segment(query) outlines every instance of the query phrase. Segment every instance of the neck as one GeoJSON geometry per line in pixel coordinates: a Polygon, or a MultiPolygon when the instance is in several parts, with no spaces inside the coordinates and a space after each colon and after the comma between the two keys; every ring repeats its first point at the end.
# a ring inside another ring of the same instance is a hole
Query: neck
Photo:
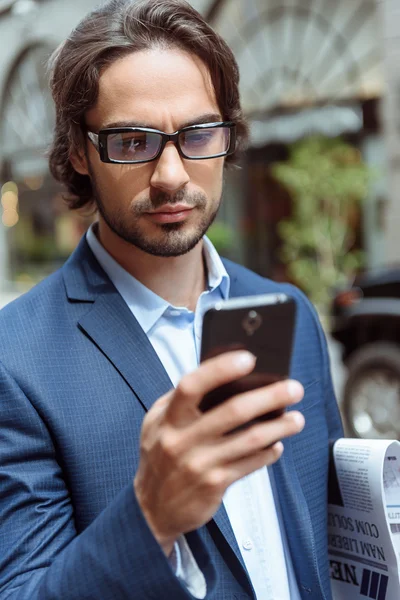
{"type": "Polygon", "coordinates": [[[173,306],[183,306],[193,311],[195,310],[199,296],[207,288],[207,275],[203,257],[203,241],[199,242],[190,252],[178,257],[162,257],[150,255],[120,238],[100,222],[96,233],[102,245],[117,262],[128,272],[144,285],[173,306]]]}

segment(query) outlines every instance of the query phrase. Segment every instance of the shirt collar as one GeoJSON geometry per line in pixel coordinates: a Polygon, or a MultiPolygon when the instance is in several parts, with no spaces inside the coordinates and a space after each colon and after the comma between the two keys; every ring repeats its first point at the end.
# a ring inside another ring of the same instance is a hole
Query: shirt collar
{"type": "Polygon", "coordinates": [[[230,285],[230,278],[220,257],[214,246],[208,237],[204,236],[203,240],[204,244],[204,255],[208,276],[208,291],[212,291],[219,287],[223,299],[227,299],[229,297],[230,285]]]}
{"type": "MultiPolygon", "coordinates": [[[[105,249],[99,241],[94,232],[92,224],[88,230],[86,236],[88,244],[99,263],[110,279],[136,318],[146,335],[171,305],[144,285],[124,269],[105,249]]],[[[204,256],[208,274],[208,292],[212,292],[218,288],[222,297],[226,299],[229,295],[230,279],[219,255],[209,239],[204,236],[204,256]]]]}

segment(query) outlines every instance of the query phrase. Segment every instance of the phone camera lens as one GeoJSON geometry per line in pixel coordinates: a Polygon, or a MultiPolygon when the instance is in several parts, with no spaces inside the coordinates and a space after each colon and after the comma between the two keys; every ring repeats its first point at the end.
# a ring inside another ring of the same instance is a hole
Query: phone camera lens
{"type": "Polygon", "coordinates": [[[254,310],[250,311],[248,315],[248,319],[249,323],[253,324],[257,321],[258,315],[259,314],[255,311],[254,310]]]}
{"type": "Polygon", "coordinates": [[[262,322],[261,316],[254,310],[250,310],[246,316],[243,321],[243,327],[248,335],[253,335],[255,331],[259,328],[262,322]]]}

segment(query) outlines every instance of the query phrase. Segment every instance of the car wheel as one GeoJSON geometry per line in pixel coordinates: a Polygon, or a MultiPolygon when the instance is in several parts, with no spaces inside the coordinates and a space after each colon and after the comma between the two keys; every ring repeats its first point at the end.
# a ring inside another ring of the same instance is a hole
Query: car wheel
{"type": "Polygon", "coordinates": [[[382,342],[377,342],[362,347],[353,353],[348,363],[348,376],[344,390],[342,411],[345,423],[346,433],[353,437],[384,439],[400,439],[400,345],[382,342]]]}

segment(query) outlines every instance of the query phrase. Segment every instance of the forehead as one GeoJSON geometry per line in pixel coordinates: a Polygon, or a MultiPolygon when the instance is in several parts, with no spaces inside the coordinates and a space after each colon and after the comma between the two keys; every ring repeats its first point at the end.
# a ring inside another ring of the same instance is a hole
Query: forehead
{"type": "Polygon", "coordinates": [[[86,113],[86,122],[88,126],[100,128],[116,122],[130,122],[172,131],[201,115],[209,113],[220,113],[209,73],[203,62],[197,57],[179,49],[154,49],[132,53],[116,61],[103,72],[99,81],[99,92],[96,105],[86,113]]]}

